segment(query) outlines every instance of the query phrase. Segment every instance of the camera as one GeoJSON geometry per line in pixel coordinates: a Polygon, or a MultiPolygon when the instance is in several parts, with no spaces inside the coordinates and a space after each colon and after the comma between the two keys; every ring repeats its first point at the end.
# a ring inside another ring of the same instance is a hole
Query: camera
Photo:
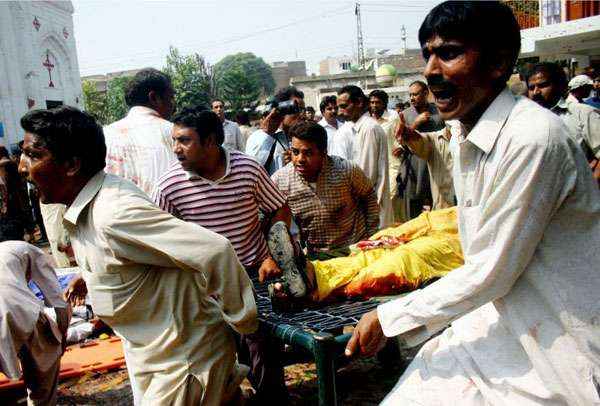
{"type": "Polygon", "coordinates": [[[275,108],[280,115],[285,115],[296,114],[301,112],[300,108],[296,101],[292,100],[280,102],[274,101],[271,103],[271,108],[275,108]]]}

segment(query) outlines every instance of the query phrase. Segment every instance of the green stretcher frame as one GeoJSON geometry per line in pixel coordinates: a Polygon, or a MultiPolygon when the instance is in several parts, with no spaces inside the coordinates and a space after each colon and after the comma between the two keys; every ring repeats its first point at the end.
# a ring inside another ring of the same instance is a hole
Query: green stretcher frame
{"type": "Polygon", "coordinates": [[[269,330],[272,335],[280,340],[284,343],[295,347],[299,347],[312,355],[314,359],[316,366],[318,385],[318,392],[319,406],[337,406],[336,378],[336,362],[338,358],[344,355],[345,347],[352,334],[344,334],[336,335],[326,332],[312,332],[305,329],[287,324],[279,324],[275,325],[261,320],[262,327],[269,330]]]}

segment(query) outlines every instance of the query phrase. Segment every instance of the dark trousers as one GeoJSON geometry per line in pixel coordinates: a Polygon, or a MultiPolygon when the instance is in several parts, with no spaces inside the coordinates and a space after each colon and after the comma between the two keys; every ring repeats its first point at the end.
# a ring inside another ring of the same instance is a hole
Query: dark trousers
{"type": "MultiPolygon", "coordinates": [[[[243,335],[237,337],[238,349],[238,358],[239,362],[250,367],[250,372],[248,378],[256,392],[256,397],[252,400],[258,405],[265,404],[287,404],[289,399],[284,377],[283,352],[283,344],[266,332],[259,328],[255,333],[243,335]]],[[[257,276],[258,267],[247,267],[246,270],[251,278],[257,276]]]]}
{"type": "Polygon", "coordinates": [[[258,330],[256,333],[238,336],[238,356],[239,362],[250,367],[250,372],[248,378],[256,392],[256,396],[253,400],[257,405],[264,404],[279,404],[283,405],[288,403],[288,393],[285,385],[283,364],[282,359],[282,350],[283,345],[265,332],[258,330]]]}

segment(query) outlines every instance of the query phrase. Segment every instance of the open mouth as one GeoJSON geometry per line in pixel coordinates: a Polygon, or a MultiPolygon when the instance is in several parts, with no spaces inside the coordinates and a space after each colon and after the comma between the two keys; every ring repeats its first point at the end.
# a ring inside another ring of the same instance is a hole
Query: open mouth
{"type": "Polygon", "coordinates": [[[434,96],[437,107],[442,111],[447,110],[455,104],[456,87],[448,83],[443,85],[432,87],[430,89],[434,96]]]}

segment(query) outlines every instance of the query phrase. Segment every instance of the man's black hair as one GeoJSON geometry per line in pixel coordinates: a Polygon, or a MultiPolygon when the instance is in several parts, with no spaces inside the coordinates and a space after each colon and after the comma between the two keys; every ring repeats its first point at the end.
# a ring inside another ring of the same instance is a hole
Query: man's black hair
{"type": "Polygon", "coordinates": [[[74,158],[79,158],[81,166],[81,174],[85,176],[92,176],[105,167],[106,151],[105,137],[102,128],[91,115],[70,106],[62,106],[47,110],[31,110],[21,118],[21,126],[27,132],[35,135],[50,152],[55,160],[59,162],[65,162],[74,158]]]}
{"type": "Polygon", "coordinates": [[[349,94],[349,99],[354,103],[358,102],[358,101],[362,100],[366,107],[368,100],[363,91],[360,87],[353,85],[347,85],[338,90],[338,95],[341,95],[345,93],[349,94]]]}
{"type": "Polygon", "coordinates": [[[220,102],[223,106],[224,108],[225,104],[224,101],[222,99],[216,98],[212,100],[210,104],[211,108],[212,108],[213,104],[216,102],[220,102]]]}
{"type": "Polygon", "coordinates": [[[306,112],[309,112],[316,113],[315,109],[311,106],[307,106],[305,109],[306,112]]]}
{"type": "Polygon", "coordinates": [[[414,85],[419,85],[421,88],[421,90],[425,90],[426,93],[427,91],[428,93],[429,89],[426,83],[420,80],[415,80],[409,84],[409,88],[413,86],[414,85]]]}
{"type": "Polygon", "coordinates": [[[3,158],[10,158],[9,152],[7,148],[3,146],[0,146],[0,159],[3,158]]]}
{"type": "Polygon", "coordinates": [[[240,125],[250,125],[250,119],[249,114],[245,111],[241,111],[236,114],[236,122],[240,125]]]}
{"type": "Polygon", "coordinates": [[[527,85],[529,85],[529,81],[532,76],[539,73],[542,73],[546,75],[548,80],[558,88],[561,92],[565,92],[568,86],[567,77],[563,69],[559,64],[551,62],[540,62],[533,66],[533,67],[528,73],[526,80],[527,85]]]}
{"type": "Polygon", "coordinates": [[[487,68],[497,66],[502,62],[507,62],[508,68],[503,77],[499,79],[499,85],[505,86],[505,82],[509,79],[518,56],[521,44],[520,27],[510,7],[499,1],[445,1],[432,9],[426,17],[419,30],[419,40],[422,48],[433,37],[438,36],[445,40],[460,40],[471,46],[475,46],[481,53],[483,66],[487,68]]]}
{"type": "Polygon", "coordinates": [[[323,153],[327,153],[327,133],[323,126],[311,121],[301,121],[293,125],[290,131],[290,138],[297,138],[301,140],[315,143],[316,147],[323,153]]]}
{"type": "Polygon", "coordinates": [[[222,145],[224,138],[223,124],[217,115],[213,112],[208,110],[203,106],[191,108],[186,108],[179,112],[172,118],[172,122],[176,125],[182,127],[194,129],[203,143],[212,134],[214,134],[216,145],[222,145]]]}
{"type": "Polygon", "coordinates": [[[406,104],[402,101],[400,101],[396,103],[394,107],[396,108],[403,109],[404,109],[405,105],[406,104]]]}
{"type": "Polygon", "coordinates": [[[369,99],[373,97],[380,99],[384,105],[386,109],[388,104],[389,98],[388,94],[385,91],[378,89],[371,91],[369,95],[369,99]]]}
{"type": "Polygon", "coordinates": [[[334,95],[330,95],[328,96],[324,96],[321,101],[319,106],[320,108],[321,113],[323,113],[328,105],[331,104],[336,105],[337,101],[337,97],[334,95]]]}
{"type": "Polygon", "coordinates": [[[125,91],[125,99],[126,103],[129,107],[138,106],[148,106],[149,102],[148,95],[150,91],[154,91],[160,95],[163,96],[169,88],[172,88],[171,80],[169,76],[159,70],[152,68],[145,68],[138,72],[134,76],[128,84],[125,91]]]}
{"type": "Polygon", "coordinates": [[[287,87],[279,90],[275,96],[275,101],[279,103],[282,102],[290,100],[293,97],[298,97],[296,98],[304,99],[304,93],[295,87],[293,86],[289,86],[287,87]]]}

